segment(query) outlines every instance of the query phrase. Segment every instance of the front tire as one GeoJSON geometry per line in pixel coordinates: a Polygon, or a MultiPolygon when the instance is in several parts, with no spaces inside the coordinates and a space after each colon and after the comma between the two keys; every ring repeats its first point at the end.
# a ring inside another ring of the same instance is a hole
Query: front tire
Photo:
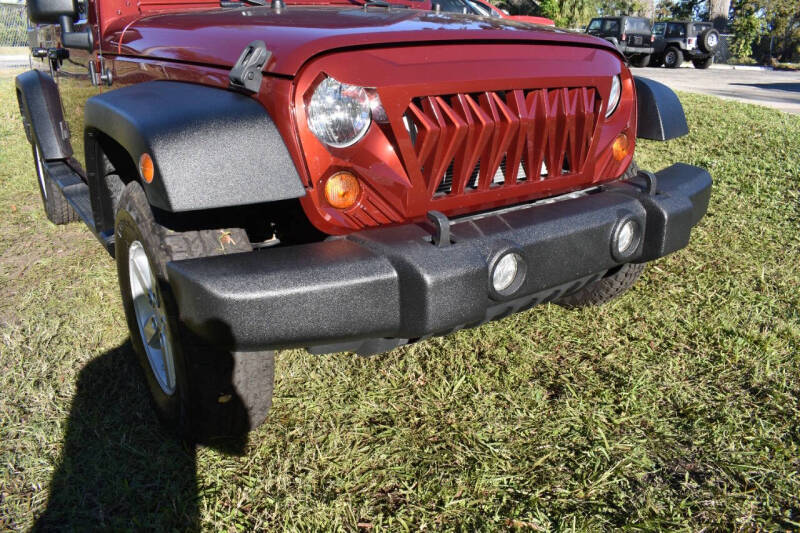
{"type": "MultiPolygon", "coordinates": [[[[564,296],[554,301],[559,305],[569,308],[573,308],[602,305],[620,296],[629,290],[639,278],[644,270],[645,264],[626,263],[610,270],[603,278],[590,284],[575,292],[564,296]]],[[[620,180],[628,180],[639,174],[639,167],[632,161],[625,173],[621,176],[620,180]]]]}
{"type": "Polygon", "coordinates": [[[162,423],[186,440],[202,443],[218,438],[239,437],[261,424],[266,417],[271,405],[274,376],[274,351],[235,352],[209,346],[195,337],[180,321],[177,307],[168,282],[166,266],[169,261],[209,255],[247,251],[252,249],[242,229],[193,231],[182,233],[172,232],[156,222],[141,186],[134,182],[127,185],[120,196],[115,225],[115,253],[120,289],[133,347],[144,373],[156,411],[162,423]]]}
{"type": "Polygon", "coordinates": [[[627,263],[620,266],[613,270],[603,278],[571,294],[559,298],[556,303],[564,307],[573,308],[602,305],[620,296],[629,290],[639,278],[644,269],[644,264],[627,263]]]}
{"type": "Polygon", "coordinates": [[[683,62],[683,52],[678,48],[674,46],[669,46],[666,50],[664,54],[664,64],[666,68],[679,68],[683,62]]]}

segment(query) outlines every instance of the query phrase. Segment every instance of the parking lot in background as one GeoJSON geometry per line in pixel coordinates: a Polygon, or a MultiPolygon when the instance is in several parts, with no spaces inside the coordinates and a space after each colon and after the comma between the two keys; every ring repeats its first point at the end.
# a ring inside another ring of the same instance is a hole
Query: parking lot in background
{"type": "Polygon", "coordinates": [[[800,114],[800,72],[774,71],[757,67],[733,68],[723,65],[715,65],[706,70],[694,69],[689,62],[689,67],[676,69],[658,68],[645,68],[631,69],[634,75],[645,77],[661,82],[675,90],[707,94],[723,98],[775,108],[785,112],[800,114]]]}

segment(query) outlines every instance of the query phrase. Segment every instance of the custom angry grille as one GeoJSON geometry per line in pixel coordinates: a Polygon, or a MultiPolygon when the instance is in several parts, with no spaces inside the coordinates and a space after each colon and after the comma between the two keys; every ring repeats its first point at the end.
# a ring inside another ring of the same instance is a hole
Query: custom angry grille
{"type": "Polygon", "coordinates": [[[543,181],[580,173],[588,155],[596,125],[600,104],[598,92],[592,87],[497,91],[420,97],[412,99],[403,117],[404,126],[411,139],[415,161],[411,162],[422,174],[432,200],[498,188],[521,187],[535,187],[543,181]]]}

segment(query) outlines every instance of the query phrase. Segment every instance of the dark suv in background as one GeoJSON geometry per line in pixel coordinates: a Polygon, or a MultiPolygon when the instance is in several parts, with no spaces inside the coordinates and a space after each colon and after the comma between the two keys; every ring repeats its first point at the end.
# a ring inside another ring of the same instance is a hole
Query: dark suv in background
{"type": "Polygon", "coordinates": [[[663,65],[669,68],[679,68],[684,60],[691,60],[695,68],[704,69],[710,67],[713,62],[713,57],[720,44],[720,35],[710,22],[670,21],[661,21],[655,23],[653,27],[654,40],[653,45],[653,54],[650,61],[650,66],[658,66],[663,65]]]}
{"type": "Polygon", "coordinates": [[[648,65],[653,51],[653,37],[649,19],[640,17],[622,16],[615,17],[602,17],[592,19],[586,30],[587,33],[603,38],[615,45],[628,60],[630,64],[636,67],[644,67],[648,65]]]}

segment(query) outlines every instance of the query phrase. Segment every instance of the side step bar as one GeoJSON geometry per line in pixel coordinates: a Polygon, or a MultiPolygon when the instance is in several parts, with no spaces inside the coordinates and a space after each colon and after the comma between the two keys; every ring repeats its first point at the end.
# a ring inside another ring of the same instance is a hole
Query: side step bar
{"type": "Polygon", "coordinates": [[[45,161],[44,166],[48,178],[59,187],[65,198],[86,225],[109,253],[113,258],[114,252],[114,235],[113,230],[109,232],[98,232],[95,223],[88,186],[74,170],[64,161],[45,161]]]}

